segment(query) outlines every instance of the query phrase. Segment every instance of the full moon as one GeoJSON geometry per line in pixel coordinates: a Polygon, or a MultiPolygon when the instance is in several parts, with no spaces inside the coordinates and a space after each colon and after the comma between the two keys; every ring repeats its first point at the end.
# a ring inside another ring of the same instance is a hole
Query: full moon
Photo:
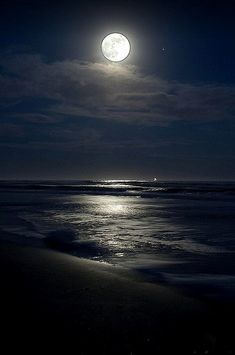
{"type": "Polygon", "coordinates": [[[119,62],[124,60],[129,55],[130,51],[130,43],[128,39],[123,35],[120,33],[111,33],[104,38],[101,46],[103,55],[109,60],[113,62],[119,62]]]}

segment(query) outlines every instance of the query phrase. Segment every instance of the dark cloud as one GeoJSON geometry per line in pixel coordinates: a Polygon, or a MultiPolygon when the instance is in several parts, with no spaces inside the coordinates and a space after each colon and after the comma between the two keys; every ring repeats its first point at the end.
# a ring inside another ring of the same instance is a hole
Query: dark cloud
{"type": "Polygon", "coordinates": [[[14,138],[20,138],[24,137],[24,131],[22,127],[18,125],[9,123],[4,123],[0,125],[0,136],[1,140],[5,139],[14,138]]]}
{"type": "MultiPolygon", "coordinates": [[[[83,62],[76,60],[67,60],[55,62],[46,62],[41,56],[28,54],[2,56],[0,63],[2,70],[0,78],[0,99],[4,110],[7,101],[8,112],[10,106],[28,99],[35,100],[47,100],[46,104],[36,108],[33,113],[25,113],[25,119],[36,123],[45,122],[50,123],[57,122],[64,117],[85,117],[97,119],[116,120],[130,124],[155,125],[166,125],[175,121],[208,121],[231,120],[235,117],[234,103],[235,99],[235,87],[231,86],[212,84],[190,84],[163,80],[155,76],[142,74],[137,67],[130,65],[83,62]]],[[[23,110],[14,114],[23,117],[23,110]]]]}

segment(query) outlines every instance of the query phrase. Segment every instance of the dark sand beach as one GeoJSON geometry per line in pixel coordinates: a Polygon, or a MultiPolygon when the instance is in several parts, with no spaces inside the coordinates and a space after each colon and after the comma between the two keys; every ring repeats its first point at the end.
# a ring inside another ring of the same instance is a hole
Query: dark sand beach
{"type": "Polygon", "coordinates": [[[38,351],[52,351],[65,350],[79,354],[233,354],[233,332],[234,308],[232,304],[213,303],[186,297],[176,290],[160,285],[148,283],[135,274],[106,264],[79,258],[55,251],[24,246],[16,246],[10,243],[1,242],[0,262],[1,278],[1,327],[2,345],[7,345],[9,353],[16,345],[18,351],[22,350],[26,353],[34,353],[38,351]]]}

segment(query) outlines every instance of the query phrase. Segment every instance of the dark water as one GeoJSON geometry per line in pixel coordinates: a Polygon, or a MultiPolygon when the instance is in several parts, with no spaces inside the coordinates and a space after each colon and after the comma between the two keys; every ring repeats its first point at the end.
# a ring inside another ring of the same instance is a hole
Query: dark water
{"type": "Polygon", "coordinates": [[[37,181],[19,182],[1,181],[0,186],[0,227],[2,238],[10,240],[16,243],[47,247],[63,251],[75,255],[138,270],[152,281],[159,281],[181,286],[189,292],[211,297],[231,299],[235,296],[235,264],[234,260],[235,242],[235,183],[175,182],[119,181],[77,181],[65,182],[37,181]]]}

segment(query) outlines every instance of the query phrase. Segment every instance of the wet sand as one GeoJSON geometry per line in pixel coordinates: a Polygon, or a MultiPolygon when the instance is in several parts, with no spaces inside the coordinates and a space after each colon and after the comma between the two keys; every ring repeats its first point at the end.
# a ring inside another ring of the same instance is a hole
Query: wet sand
{"type": "Polygon", "coordinates": [[[0,257],[1,287],[1,343],[7,346],[9,354],[16,344],[18,351],[22,350],[27,353],[65,350],[69,353],[82,354],[215,354],[233,354],[233,327],[229,325],[229,320],[234,321],[234,304],[213,303],[187,297],[175,289],[161,285],[152,284],[143,280],[136,274],[105,264],[93,261],[89,261],[51,250],[37,248],[18,246],[1,241],[0,257]]]}

